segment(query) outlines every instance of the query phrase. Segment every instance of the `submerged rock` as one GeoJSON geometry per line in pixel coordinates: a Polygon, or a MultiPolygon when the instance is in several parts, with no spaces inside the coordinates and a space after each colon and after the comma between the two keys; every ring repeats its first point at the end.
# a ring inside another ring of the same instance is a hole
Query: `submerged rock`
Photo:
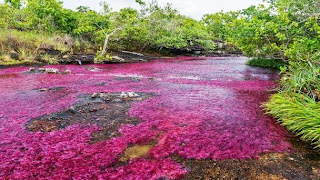
{"type": "Polygon", "coordinates": [[[32,67],[27,71],[31,72],[35,72],[37,70],[33,67],[32,67]]]}
{"type": "Polygon", "coordinates": [[[121,162],[125,162],[132,159],[136,159],[147,155],[150,150],[153,146],[151,145],[135,145],[137,146],[130,147],[127,149],[126,150],[123,155],[120,159],[119,161],[121,162]]]}
{"type": "Polygon", "coordinates": [[[45,91],[49,91],[49,89],[47,88],[41,88],[43,89],[39,89],[39,91],[44,92],[45,91]]]}
{"type": "Polygon", "coordinates": [[[34,89],[34,90],[42,92],[50,91],[54,91],[58,92],[59,91],[64,91],[68,89],[65,87],[48,87],[46,88],[34,89]]]}
{"type": "Polygon", "coordinates": [[[90,97],[95,98],[99,98],[100,97],[100,93],[95,93],[90,97]]]}
{"type": "Polygon", "coordinates": [[[130,99],[135,98],[140,99],[136,97],[140,97],[140,95],[134,92],[122,92],[120,93],[94,93],[91,97],[92,99],[99,98],[100,98],[106,101],[114,101],[119,102],[125,99],[130,98],[130,99]]]}
{"type": "Polygon", "coordinates": [[[99,72],[101,70],[99,68],[91,67],[90,67],[85,68],[89,71],[94,72],[99,72]]]}
{"type": "Polygon", "coordinates": [[[130,98],[139,97],[139,94],[138,94],[134,92],[122,92],[120,96],[120,98],[130,98]]]}
{"type": "Polygon", "coordinates": [[[125,62],[126,60],[118,56],[112,56],[112,60],[115,60],[121,62],[125,62]]]}
{"type": "Polygon", "coordinates": [[[106,101],[110,101],[110,100],[114,98],[111,98],[115,96],[107,93],[94,93],[91,97],[93,98],[91,99],[100,98],[106,101]]]}
{"type": "Polygon", "coordinates": [[[71,74],[73,72],[70,70],[66,70],[62,73],[65,74],[71,74]]]}
{"type": "Polygon", "coordinates": [[[39,68],[37,69],[33,67],[32,67],[26,72],[29,73],[40,73],[55,74],[60,74],[60,73],[59,69],[53,68],[39,68]]]}
{"type": "Polygon", "coordinates": [[[38,71],[43,72],[45,72],[45,68],[39,68],[38,71]]]}
{"type": "Polygon", "coordinates": [[[45,68],[45,73],[50,74],[59,74],[59,69],[51,68],[45,68]]]}

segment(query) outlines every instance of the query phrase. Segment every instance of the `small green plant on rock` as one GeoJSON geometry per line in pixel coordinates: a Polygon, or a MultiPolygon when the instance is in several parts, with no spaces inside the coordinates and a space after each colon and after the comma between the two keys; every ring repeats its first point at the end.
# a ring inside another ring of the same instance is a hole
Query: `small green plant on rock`
{"type": "Polygon", "coordinates": [[[46,54],[42,56],[41,59],[43,61],[51,65],[55,64],[59,64],[58,63],[57,57],[51,56],[47,54],[46,54]]]}
{"type": "Polygon", "coordinates": [[[113,58],[112,58],[110,54],[103,55],[101,52],[102,51],[97,51],[95,61],[97,63],[102,63],[104,61],[112,61],[113,58]]]}

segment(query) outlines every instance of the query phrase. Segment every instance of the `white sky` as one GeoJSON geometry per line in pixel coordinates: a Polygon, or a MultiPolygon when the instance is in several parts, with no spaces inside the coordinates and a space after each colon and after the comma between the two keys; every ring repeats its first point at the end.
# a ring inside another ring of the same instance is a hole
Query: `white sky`
{"type": "MultiPolygon", "coordinates": [[[[205,14],[209,13],[213,13],[221,11],[240,10],[248,7],[252,5],[257,5],[262,3],[262,0],[158,0],[159,4],[163,6],[170,3],[184,15],[195,18],[195,19],[199,19],[205,14]]],[[[63,0],[65,7],[73,9],[79,6],[79,5],[88,6],[95,10],[100,10],[99,3],[102,0],[63,0]]],[[[106,0],[111,6],[113,10],[118,10],[122,8],[127,7],[139,8],[139,5],[133,0],[106,0]]]]}
{"type": "MultiPolygon", "coordinates": [[[[218,12],[222,10],[226,12],[232,10],[240,10],[248,7],[251,5],[257,5],[262,3],[262,0],[158,0],[160,5],[164,5],[168,2],[172,4],[174,8],[178,9],[182,14],[196,19],[200,19],[204,14],[218,12]]],[[[66,8],[74,9],[80,5],[84,6],[88,6],[92,9],[100,11],[99,2],[102,0],[62,0],[66,8]]],[[[111,6],[113,10],[118,10],[122,8],[127,7],[139,8],[139,5],[133,0],[106,0],[111,6]]],[[[0,0],[1,3],[5,0],[0,0]]],[[[147,1],[149,0],[144,0],[147,1]]]]}

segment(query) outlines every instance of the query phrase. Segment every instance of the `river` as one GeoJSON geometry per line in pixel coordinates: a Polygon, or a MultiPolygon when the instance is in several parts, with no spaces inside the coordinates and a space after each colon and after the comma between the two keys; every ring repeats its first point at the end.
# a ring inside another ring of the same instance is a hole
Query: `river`
{"type": "Polygon", "coordinates": [[[55,68],[62,72],[69,70],[64,74],[50,74],[28,71],[29,67],[19,67],[3,69],[0,73],[0,178],[7,179],[174,179],[182,178],[191,179],[252,178],[263,179],[267,177],[313,179],[318,177],[320,160],[315,151],[306,145],[295,145],[296,139],[270,117],[264,114],[261,104],[266,102],[277,85],[279,78],[278,71],[247,66],[244,58],[188,58],[182,57],[175,59],[155,60],[145,63],[90,65],[59,65],[49,66],[45,68],[55,68]]]}

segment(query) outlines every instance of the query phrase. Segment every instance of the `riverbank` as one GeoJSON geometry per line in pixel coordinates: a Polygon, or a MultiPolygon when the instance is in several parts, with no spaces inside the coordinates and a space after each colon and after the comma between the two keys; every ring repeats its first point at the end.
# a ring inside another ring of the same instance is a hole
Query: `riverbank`
{"type": "MultiPolygon", "coordinates": [[[[51,64],[59,64],[65,65],[70,64],[103,64],[124,63],[133,63],[148,62],[154,59],[172,59],[176,57],[193,57],[197,58],[206,57],[239,57],[244,56],[238,52],[216,52],[199,54],[195,54],[191,52],[190,53],[186,52],[181,52],[177,54],[162,54],[158,52],[135,52],[119,50],[109,50],[108,53],[109,59],[99,60],[98,63],[96,59],[97,55],[93,53],[80,52],[67,55],[63,54],[55,55],[49,54],[45,56],[51,55],[53,59],[51,64]]],[[[51,63],[47,62],[39,57],[38,59],[24,60],[20,61],[18,53],[10,55],[17,58],[9,63],[0,63],[0,69],[12,67],[27,66],[39,67],[47,65],[50,65],[51,63]]]]}

